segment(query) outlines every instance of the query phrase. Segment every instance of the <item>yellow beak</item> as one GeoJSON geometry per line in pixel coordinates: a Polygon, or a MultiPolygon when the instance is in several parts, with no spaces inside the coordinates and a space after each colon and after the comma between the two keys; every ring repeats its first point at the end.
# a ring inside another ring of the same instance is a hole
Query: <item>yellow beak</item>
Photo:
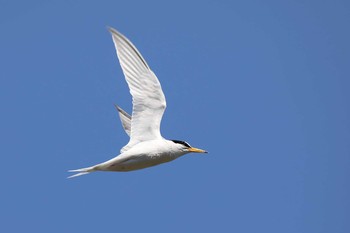
{"type": "Polygon", "coordinates": [[[207,151],[200,149],[192,147],[188,148],[189,153],[190,152],[199,153],[209,153],[207,151]]]}

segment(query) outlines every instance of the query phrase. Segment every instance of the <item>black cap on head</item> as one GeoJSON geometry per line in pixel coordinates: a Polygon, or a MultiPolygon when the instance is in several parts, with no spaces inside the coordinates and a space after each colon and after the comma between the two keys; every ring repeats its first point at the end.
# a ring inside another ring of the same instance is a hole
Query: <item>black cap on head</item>
{"type": "Polygon", "coordinates": [[[189,148],[191,148],[191,147],[187,142],[178,140],[170,140],[173,141],[175,143],[184,145],[185,146],[189,148]]]}

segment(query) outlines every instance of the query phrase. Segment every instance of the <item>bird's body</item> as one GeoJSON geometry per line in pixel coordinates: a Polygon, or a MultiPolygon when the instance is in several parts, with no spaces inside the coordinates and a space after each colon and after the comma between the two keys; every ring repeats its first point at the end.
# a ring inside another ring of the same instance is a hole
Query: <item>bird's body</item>
{"type": "Polygon", "coordinates": [[[101,170],[105,169],[109,171],[129,171],[141,169],[157,165],[162,163],[169,162],[185,154],[184,152],[179,153],[174,145],[173,141],[163,140],[153,140],[149,141],[142,142],[136,145],[129,150],[114,158],[98,166],[101,170]]]}
{"type": "Polygon", "coordinates": [[[187,152],[179,152],[173,142],[168,140],[151,140],[149,141],[141,142],[133,147],[129,150],[112,159],[100,164],[96,165],[90,168],[96,171],[128,171],[137,170],[157,165],[162,163],[169,162],[185,154],[187,152]]]}
{"type": "Polygon", "coordinates": [[[128,144],[121,149],[121,154],[105,162],[90,167],[74,170],[70,170],[70,172],[79,172],[69,177],[79,176],[96,171],[116,171],[123,172],[141,169],[157,165],[162,163],[169,162],[183,155],[191,152],[200,153],[207,153],[206,151],[192,147],[187,142],[176,140],[167,140],[162,137],[160,133],[160,125],[162,116],[166,107],[165,97],[158,79],[148,65],[136,48],[128,39],[114,29],[110,29],[117,52],[118,57],[133,98],[133,112],[131,116],[119,107],[116,106],[125,131],[130,137],[128,144]]]}

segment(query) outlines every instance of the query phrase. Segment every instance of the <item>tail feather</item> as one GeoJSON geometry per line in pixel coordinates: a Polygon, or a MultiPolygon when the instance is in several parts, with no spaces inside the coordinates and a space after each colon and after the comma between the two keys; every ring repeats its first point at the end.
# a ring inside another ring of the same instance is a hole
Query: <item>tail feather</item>
{"type": "Polygon", "coordinates": [[[79,176],[88,174],[97,170],[94,169],[94,167],[89,167],[87,168],[83,168],[74,170],[70,170],[67,172],[77,172],[79,173],[70,176],[67,178],[71,178],[79,176]]]}

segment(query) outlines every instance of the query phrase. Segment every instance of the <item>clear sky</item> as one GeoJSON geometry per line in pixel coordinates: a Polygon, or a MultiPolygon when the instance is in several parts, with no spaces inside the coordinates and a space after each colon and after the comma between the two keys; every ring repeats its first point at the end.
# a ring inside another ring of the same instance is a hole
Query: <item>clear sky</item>
{"type": "Polygon", "coordinates": [[[345,0],[301,1],[261,1],[257,0],[223,1],[210,0],[144,1],[58,1],[0,1],[0,150],[1,158],[0,181],[0,227],[2,232],[87,232],[175,232],[304,233],[350,233],[350,142],[350,44],[350,2],[345,0]],[[131,97],[121,70],[107,26],[112,26],[127,36],[138,48],[161,82],[168,106],[162,122],[162,133],[165,138],[184,140],[194,146],[208,150],[210,154],[189,154],[171,163],[130,173],[95,173],[73,179],[67,179],[67,170],[90,166],[116,156],[129,139],[123,130],[113,105],[118,104],[130,113],[131,97]]]}

